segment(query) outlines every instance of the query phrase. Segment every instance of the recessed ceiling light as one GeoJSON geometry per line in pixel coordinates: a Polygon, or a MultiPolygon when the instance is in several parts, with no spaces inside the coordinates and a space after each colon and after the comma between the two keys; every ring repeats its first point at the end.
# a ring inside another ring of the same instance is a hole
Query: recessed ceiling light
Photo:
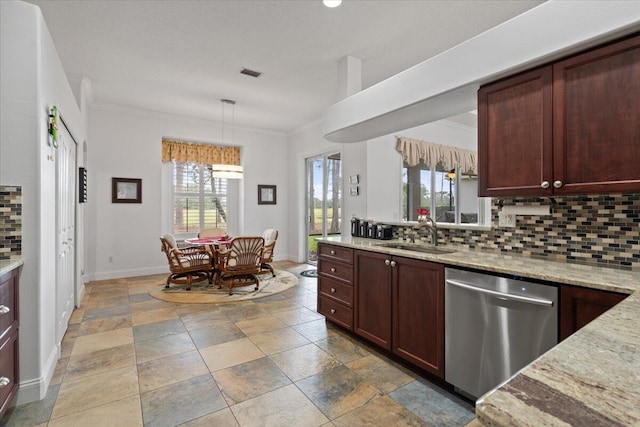
{"type": "Polygon", "coordinates": [[[339,6],[342,2],[342,0],[323,0],[323,4],[327,7],[330,8],[334,8],[339,6]]]}

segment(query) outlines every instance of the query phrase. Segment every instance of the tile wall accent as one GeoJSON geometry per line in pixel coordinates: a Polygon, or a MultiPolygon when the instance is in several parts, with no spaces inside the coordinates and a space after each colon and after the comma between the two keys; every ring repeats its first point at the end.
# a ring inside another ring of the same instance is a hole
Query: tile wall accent
{"type": "Polygon", "coordinates": [[[7,260],[20,258],[21,254],[21,248],[22,232],[21,225],[22,202],[21,187],[15,186],[4,186],[0,185],[0,260],[7,260]]]}
{"type": "MultiPolygon", "coordinates": [[[[492,229],[488,231],[445,229],[439,229],[439,241],[472,249],[517,253],[531,257],[636,271],[640,271],[640,194],[628,194],[624,195],[606,195],[555,197],[556,205],[551,216],[517,216],[516,228],[498,228],[498,200],[494,198],[492,209],[492,229]]],[[[504,205],[529,206],[533,205],[550,204],[549,198],[516,198],[503,200],[504,205]]],[[[411,227],[397,227],[394,233],[395,238],[410,238],[411,234],[416,233],[411,227]]],[[[419,239],[427,241],[425,237],[419,239]]]]}

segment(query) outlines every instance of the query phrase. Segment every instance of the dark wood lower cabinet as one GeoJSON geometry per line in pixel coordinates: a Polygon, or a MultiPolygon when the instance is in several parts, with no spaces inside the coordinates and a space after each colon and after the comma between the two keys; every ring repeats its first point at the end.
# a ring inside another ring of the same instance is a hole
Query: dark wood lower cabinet
{"type": "Polygon", "coordinates": [[[396,263],[392,268],[393,282],[393,352],[406,360],[439,377],[444,379],[444,267],[440,264],[401,258],[393,258],[396,263]]]}
{"type": "Polygon", "coordinates": [[[19,374],[18,333],[19,320],[18,309],[19,305],[18,301],[19,291],[19,275],[21,267],[18,267],[0,276],[0,419],[3,417],[18,389],[19,381],[19,374]]]}
{"type": "Polygon", "coordinates": [[[355,251],[355,272],[354,331],[364,338],[388,350],[418,367],[439,377],[444,378],[444,267],[440,264],[364,251],[355,251]]]}
{"type": "Polygon", "coordinates": [[[390,255],[357,250],[355,250],[355,270],[356,278],[355,282],[354,331],[361,336],[374,343],[386,349],[391,350],[391,288],[390,255]]]}
{"type": "Polygon", "coordinates": [[[628,295],[587,288],[578,287],[566,285],[561,285],[560,330],[560,340],[563,340],[596,318],[627,297],[628,295]]]}

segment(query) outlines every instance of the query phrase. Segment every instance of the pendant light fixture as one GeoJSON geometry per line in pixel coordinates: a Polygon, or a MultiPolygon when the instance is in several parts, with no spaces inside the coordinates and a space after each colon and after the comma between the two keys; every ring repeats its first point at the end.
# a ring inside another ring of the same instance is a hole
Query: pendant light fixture
{"type": "MultiPolygon", "coordinates": [[[[218,164],[212,164],[212,176],[217,178],[236,179],[243,179],[243,167],[240,165],[218,164]]],[[[231,144],[228,145],[233,145],[235,134],[235,111],[234,111],[236,102],[228,99],[221,99],[222,113],[222,119],[221,123],[222,129],[222,142],[225,143],[225,114],[226,106],[231,106],[231,144]]]]}

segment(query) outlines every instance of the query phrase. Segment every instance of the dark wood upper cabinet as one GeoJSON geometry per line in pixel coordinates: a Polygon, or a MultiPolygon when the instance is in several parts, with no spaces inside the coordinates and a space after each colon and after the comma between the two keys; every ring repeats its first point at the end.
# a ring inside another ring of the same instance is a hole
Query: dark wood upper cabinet
{"type": "Polygon", "coordinates": [[[548,65],[481,88],[478,97],[478,122],[479,196],[487,196],[552,194],[552,187],[541,188],[541,183],[552,179],[552,69],[548,65]]]}
{"type": "Polygon", "coordinates": [[[478,130],[479,196],[506,196],[568,194],[593,194],[631,192],[640,192],[640,117],[640,34],[630,37],[482,87],[478,93],[478,130]]]}

